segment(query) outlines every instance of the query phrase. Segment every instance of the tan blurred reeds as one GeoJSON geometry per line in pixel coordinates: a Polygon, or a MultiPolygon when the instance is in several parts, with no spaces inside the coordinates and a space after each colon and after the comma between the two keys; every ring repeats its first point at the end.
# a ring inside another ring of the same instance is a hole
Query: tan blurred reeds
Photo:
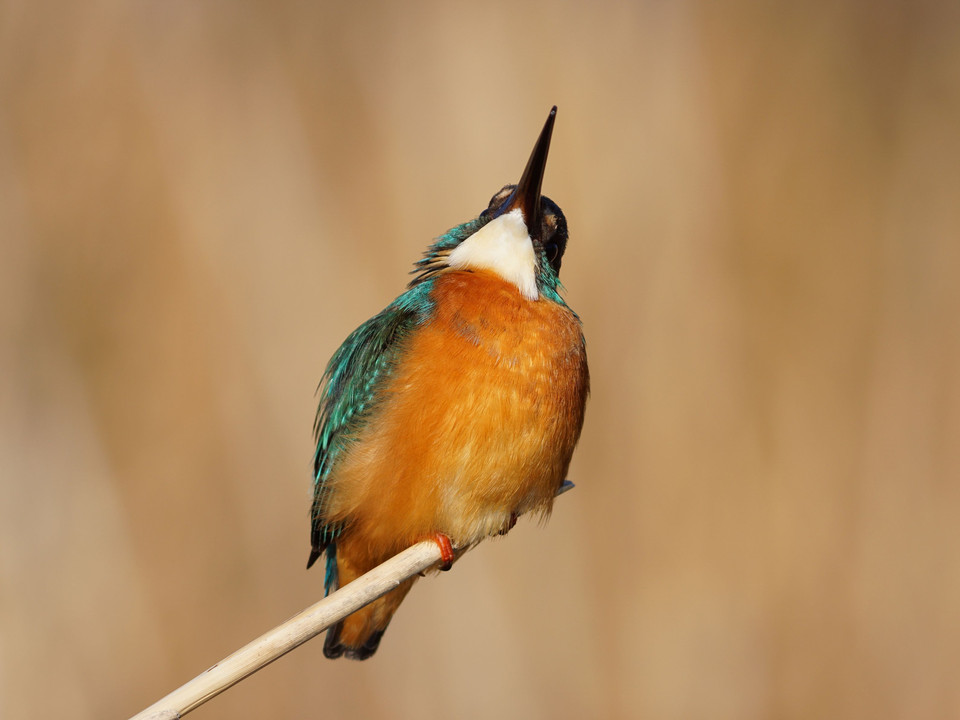
{"type": "Polygon", "coordinates": [[[544,529],[522,522],[506,540],[482,545],[442,579],[421,583],[395,621],[374,661],[332,664],[309,644],[198,711],[206,717],[843,718],[944,718],[960,716],[960,288],[960,11],[950,2],[543,4],[72,3],[0,2],[0,718],[126,717],[319,596],[320,574],[305,573],[313,389],[327,358],[347,333],[402,290],[406,272],[432,236],[476,214],[495,190],[518,175],[547,107],[560,107],[544,191],[564,207],[573,233],[563,272],[568,300],[585,321],[593,378],[586,428],[571,474],[578,487],[544,529]]]}

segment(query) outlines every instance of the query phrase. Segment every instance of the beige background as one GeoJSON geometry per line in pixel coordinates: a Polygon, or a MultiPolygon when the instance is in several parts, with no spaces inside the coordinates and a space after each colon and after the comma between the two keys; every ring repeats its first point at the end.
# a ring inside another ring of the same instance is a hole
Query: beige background
{"type": "Polygon", "coordinates": [[[563,498],[546,528],[522,521],[508,539],[480,546],[447,575],[421,582],[399,613],[374,661],[327,662],[313,641],[196,712],[197,718],[948,718],[960,715],[960,7],[956,2],[500,3],[147,2],[0,1],[0,717],[124,718],[320,596],[321,574],[306,571],[314,388],[327,359],[347,333],[402,291],[408,270],[432,237],[478,213],[501,184],[516,180],[551,104],[560,108],[544,190],[566,210],[572,234],[563,274],[568,300],[584,319],[594,380],[586,428],[570,474],[579,489],[563,498]]]}

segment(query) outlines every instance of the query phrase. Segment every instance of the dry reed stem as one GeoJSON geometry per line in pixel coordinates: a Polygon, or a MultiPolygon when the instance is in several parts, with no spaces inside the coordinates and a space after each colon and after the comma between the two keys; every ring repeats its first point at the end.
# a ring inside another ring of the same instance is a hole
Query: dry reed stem
{"type": "MultiPolygon", "coordinates": [[[[435,541],[428,540],[410,547],[251,642],[131,718],[131,720],[176,720],[320,633],[340,620],[395,588],[404,581],[437,565],[442,559],[439,547],[435,541]]],[[[561,494],[572,488],[573,484],[567,480],[556,494],[561,494]]]]}

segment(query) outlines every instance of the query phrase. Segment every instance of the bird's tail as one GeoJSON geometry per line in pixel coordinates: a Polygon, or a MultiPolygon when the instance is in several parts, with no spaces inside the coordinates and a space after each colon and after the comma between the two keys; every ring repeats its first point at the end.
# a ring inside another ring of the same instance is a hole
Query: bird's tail
{"type": "MultiPolygon", "coordinates": [[[[324,654],[327,658],[334,659],[344,656],[350,659],[364,660],[372,656],[378,648],[381,639],[394,614],[413,585],[415,578],[402,583],[395,589],[345,618],[328,629],[324,644],[324,654]]],[[[338,590],[341,582],[345,585],[351,582],[362,574],[342,554],[338,557],[336,545],[332,543],[327,549],[325,588],[327,594],[338,590]]]]}

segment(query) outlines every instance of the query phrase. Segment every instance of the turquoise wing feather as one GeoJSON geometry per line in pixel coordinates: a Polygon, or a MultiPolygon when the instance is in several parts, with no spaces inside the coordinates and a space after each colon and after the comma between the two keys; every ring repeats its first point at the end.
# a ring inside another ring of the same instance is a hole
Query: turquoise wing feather
{"type": "MultiPolygon", "coordinates": [[[[314,429],[317,444],[314,462],[314,498],[312,506],[312,547],[308,568],[329,547],[333,545],[344,527],[341,522],[327,520],[327,509],[332,489],[328,481],[341,453],[355,437],[369,417],[377,401],[378,393],[394,368],[409,333],[428,318],[432,305],[429,295],[433,283],[428,280],[409,289],[380,313],[356,329],[343,343],[329,362],[319,388],[320,399],[314,429]]],[[[336,586],[336,578],[331,576],[331,565],[328,561],[326,586],[336,586]]],[[[334,549],[328,556],[331,561],[335,553],[334,549]]]]}

